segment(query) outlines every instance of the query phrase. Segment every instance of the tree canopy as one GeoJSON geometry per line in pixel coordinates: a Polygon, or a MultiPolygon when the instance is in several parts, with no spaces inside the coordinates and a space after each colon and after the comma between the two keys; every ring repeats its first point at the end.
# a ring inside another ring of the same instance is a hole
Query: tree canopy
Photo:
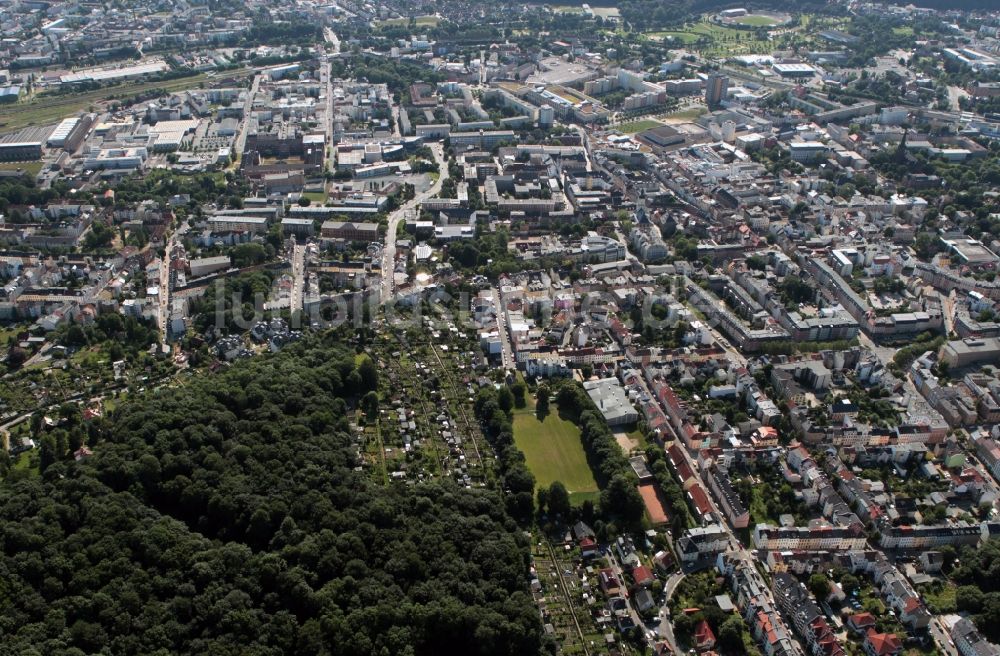
{"type": "Polygon", "coordinates": [[[541,647],[539,618],[526,588],[528,545],[493,490],[466,490],[448,482],[381,485],[361,469],[345,410],[373,388],[377,368],[342,347],[313,340],[243,362],[223,372],[192,379],[185,386],[152,391],[132,398],[89,429],[88,440],[95,454],[78,462],[61,446],[38,477],[11,479],[0,488],[0,631],[10,653],[211,654],[534,654],[541,647]]]}

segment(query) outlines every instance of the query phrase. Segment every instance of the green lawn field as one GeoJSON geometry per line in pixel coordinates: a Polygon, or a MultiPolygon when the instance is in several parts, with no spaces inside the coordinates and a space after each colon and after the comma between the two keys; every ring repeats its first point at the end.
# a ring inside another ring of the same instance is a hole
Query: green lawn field
{"type": "Polygon", "coordinates": [[[0,171],[22,171],[26,174],[35,177],[41,170],[43,163],[39,161],[35,162],[4,162],[0,163],[0,171]]]}
{"type": "Polygon", "coordinates": [[[658,127],[663,125],[661,122],[649,119],[645,119],[616,125],[615,129],[625,134],[632,134],[658,127]]]}
{"type": "Polygon", "coordinates": [[[655,38],[666,39],[672,39],[686,45],[693,44],[699,39],[699,35],[691,32],[679,31],[659,31],[648,33],[648,36],[655,38]]]}
{"type": "MultiPolygon", "coordinates": [[[[699,22],[686,25],[678,29],[646,33],[648,37],[661,40],[670,39],[683,45],[697,48],[700,52],[717,57],[744,54],[753,54],[766,51],[769,45],[767,41],[757,40],[753,32],[734,28],[703,20],[699,22]]],[[[755,26],[765,20],[767,25],[777,24],[775,20],[766,16],[752,15],[743,18],[755,26]]]]}
{"type": "Polygon", "coordinates": [[[736,19],[735,22],[739,24],[754,27],[771,27],[777,25],[778,21],[771,17],[760,15],[747,15],[736,19]]]}
{"type": "Polygon", "coordinates": [[[303,192],[302,196],[309,199],[311,202],[311,204],[316,204],[320,205],[324,204],[327,200],[327,194],[324,192],[303,192]]]}
{"type": "Polygon", "coordinates": [[[581,503],[587,499],[596,499],[599,489],[588,463],[581,442],[580,431],[576,425],[559,417],[553,404],[551,413],[541,423],[535,416],[533,406],[514,412],[514,437],[517,447],[524,453],[528,467],[536,479],[536,487],[548,486],[555,481],[561,481],[570,493],[571,501],[581,503]]]}

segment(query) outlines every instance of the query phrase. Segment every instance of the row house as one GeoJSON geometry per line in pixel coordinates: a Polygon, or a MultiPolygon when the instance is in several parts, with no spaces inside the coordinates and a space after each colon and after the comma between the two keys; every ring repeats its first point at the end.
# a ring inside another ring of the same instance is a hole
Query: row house
{"type": "Polygon", "coordinates": [[[736,604],[749,627],[752,634],[765,656],[804,656],[792,637],[778,610],[760,573],[750,564],[739,558],[721,554],[717,557],[717,566],[721,573],[729,577],[732,591],[736,599],[736,604]]]}
{"type": "Polygon", "coordinates": [[[790,621],[800,636],[804,639],[814,656],[845,656],[845,650],[836,637],[832,628],[817,604],[810,596],[804,585],[787,573],[776,573],[773,577],[772,590],[776,604],[790,621]]]}
{"type": "Polygon", "coordinates": [[[867,545],[867,540],[859,522],[857,526],[834,526],[824,522],[813,522],[807,527],[778,527],[767,524],[759,524],[755,526],[752,535],[755,548],[765,550],[798,550],[823,551],[865,549],[867,545]]]}
{"type": "Polygon", "coordinates": [[[1000,522],[984,522],[980,524],[949,524],[887,527],[882,529],[879,544],[883,549],[913,549],[926,550],[946,545],[961,546],[973,546],[984,540],[1000,535],[1000,522]]]}

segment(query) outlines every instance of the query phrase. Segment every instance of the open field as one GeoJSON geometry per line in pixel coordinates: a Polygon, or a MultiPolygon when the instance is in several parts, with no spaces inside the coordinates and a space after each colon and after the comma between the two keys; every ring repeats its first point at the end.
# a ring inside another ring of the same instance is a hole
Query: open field
{"type": "Polygon", "coordinates": [[[661,122],[650,119],[643,119],[614,126],[614,128],[624,134],[633,134],[654,128],[664,125],[661,122]]]}
{"type": "MultiPolygon", "coordinates": [[[[648,32],[647,36],[654,39],[671,41],[686,46],[694,46],[704,54],[715,56],[729,56],[761,53],[769,50],[768,42],[757,39],[755,33],[706,21],[686,25],[682,29],[648,32]]],[[[766,19],[771,24],[777,24],[777,19],[761,16],[748,16],[747,19],[766,19]]]]}
{"type": "Polygon", "coordinates": [[[732,22],[742,25],[753,27],[771,27],[776,25],[780,22],[773,17],[762,15],[756,15],[753,14],[737,18],[732,22]]]}
{"type": "Polygon", "coordinates": [[[43,163],[39,161],[35,162],[0,162],[0,171],[21,171],[33,177],[37,175],[40,171],[42,169],[43,163]]]}
{"type": "Polygon", "coordinates": [[[697,42],[700,37],[693,33],[685,31],[659,31],[647,33],[647,36],[655,39],[676,41],[685,45],[689,45],[697,42]]]}
{"type": "Polygon", "coordinates": [[[700,106],[669,113],[662,116],[664,124],[673,124],[689,122],[696,119],[708,111],[705,107],[700,106]]]}
{"type": "Polygon", "coordinates": [[[598,487],[588,463],[582,446],[579,428],[572,423],[559,417],[554,406],[542,423],[536,418],[533,407],[515,411],[513,424],[515,444],[525,455],[528,467],[535,477],[537,486],[547,486],[558,480],[566,486],[574,503],[580,503],[587,498],[596,499],[598,487]]]}
{"type": "MultiPolygon", "coordinates": [[[[0,133],[18,130],[26,127],[53,124],[65,118],[86,110],[91,106],[107,101],[110,96],[130,96],[157,88],[161,88],[169,92],[179,91],[193,87],[209,78],[204,73],[180,78],[163,81],[131,81],[95,90],[56,95],[42,92],[25,101],[13,104],[0,106],[0,133]]],[[[245,75],[249,69],[225,72],[227,77],[245,75]]]]}
{"type": "Polygon", "coordinates": [[[20,453],[14,463],[13,469],[17,471],[24,472],[30,476],[34,476],[39,475],[38,451],[33,449],[33,450],[20,453]]]}
{"type": "Polygon", "coordinates": [[[327,200],[327,194],[324,192],[303,192],[302,196],[309,199],[312,204],[324,204],[327,200]]]}
{"type": "Polygon", "coordinates": [[[0,347],[6,346],[11,338],[16,336],[21,332],[27,330],[28,326],[23,324],[16,324],[14,325],[8,325],[0,326],[0,347]]]}

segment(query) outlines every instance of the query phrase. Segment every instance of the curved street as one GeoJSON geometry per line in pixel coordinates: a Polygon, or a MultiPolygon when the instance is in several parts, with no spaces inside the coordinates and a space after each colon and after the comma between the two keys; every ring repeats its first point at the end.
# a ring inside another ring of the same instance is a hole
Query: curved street
{"type": "Polygon", "coordinates": [[[657,617],[658,625],[656,630],[657,634],[661,639],[665,640],[674,654],[681,653],[676,642],[672,627],[672,622],[668,614],[668,609],[669,603],[676,589],[679,585],[686,575],[683,571],[678,571],[670,575],[664,584],[664,601],[657,617]]]}

